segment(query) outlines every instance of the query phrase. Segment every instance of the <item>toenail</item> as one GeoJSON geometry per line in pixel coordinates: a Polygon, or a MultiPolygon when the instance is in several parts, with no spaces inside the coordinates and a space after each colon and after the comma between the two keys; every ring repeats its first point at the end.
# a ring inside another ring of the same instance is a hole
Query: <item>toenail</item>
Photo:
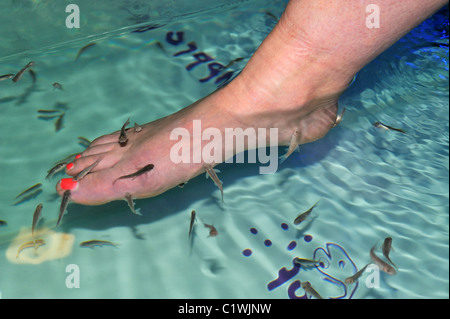
{"type": "Polygon", "coordinates": [[[70,163],[66,165],[66,169],[69,170],[73,168],[74,164],[75,163],[70,163]]]}
{"type": "Polygon", "coordinates": [[[75,181],[71,178],[62,178],[60,184],[61,188],[65,190],[72,190],[76,188],[78,183],[79,182],[75,181]]]}
{"type": "Polygon", "coordinates": [[[81,154],[79,154],[75,156],[75,159],[79,159],[81,156],[81,154]]]}

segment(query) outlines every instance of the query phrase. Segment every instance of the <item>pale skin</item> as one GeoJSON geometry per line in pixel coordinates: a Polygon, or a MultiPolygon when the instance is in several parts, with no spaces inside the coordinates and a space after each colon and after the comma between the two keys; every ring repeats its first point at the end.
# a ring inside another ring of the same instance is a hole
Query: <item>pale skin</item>
{"type": "MultiPolygon", "coordinates": [[[[164,118],[142,125],[142,131],[136,132],[132,129],[127,131],[128,143],[122,147],[118,142],[120,131],[96,138],[66,172],[69,176],[74,176],[101,158],[97,166],[71,189],[71,201],[87,205],[97,205],[124,198],[127,192],[135,198],[144,198],[156,196],[204,172],[203,163],[175,164],[170,157],[170,149],[177,141],[170,140],[170,133],[175,128],[185,128],[192,133],[193,120],[201,120],[202,128],[213,127],[223,130],[227,128],[278,128],[278,145],[288,145],[295,131],[300,130],[300,144],[312,142],[326,135],[335,122],[338,109],[337,101],[357,72],[396,41],[447,3],[443,0],[376,0],[291,0],[280,20],[251,58],[241,74],[225,87],[181,110],[164,118]],[[366,6],[374,2],[380,9],[380,28],[367,28],[365,23],[367,15],[366,6]],[[133,179],[123,179],[113,183],[119,177],[133,173],[148,164],[154,164],[154,169],[133,179]]],[[[61,196],[64,191],[58,182],[57,191],[61,196]]]]}

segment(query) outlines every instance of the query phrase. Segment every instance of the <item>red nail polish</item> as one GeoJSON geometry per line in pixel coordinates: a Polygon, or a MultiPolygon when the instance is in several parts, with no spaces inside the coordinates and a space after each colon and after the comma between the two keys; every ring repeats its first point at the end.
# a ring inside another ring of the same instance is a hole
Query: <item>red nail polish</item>
{"type": "Polygon", "coordinates": [[[65,190],[72,190],[76,188],[78,183],[79,182],[75,181],[71,178],[62,178],[60,184],[61,188],[65,190]]]}
{"type": "Polygon", "coordinates": [[[81,154],[79,154],[75,156],[75,159],[79,159],[81,156],[81,154]]]}
{"type": "Polygon", "coordinates": [[[66,169],[69,170],[73,168],[74,164],[75,163],[70,163],[66,165],[66,169]]]}

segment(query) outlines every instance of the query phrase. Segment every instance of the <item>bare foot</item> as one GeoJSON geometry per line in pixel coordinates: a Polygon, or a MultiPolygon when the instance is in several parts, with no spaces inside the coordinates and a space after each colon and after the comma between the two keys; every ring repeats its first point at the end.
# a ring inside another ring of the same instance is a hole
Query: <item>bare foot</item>
{"type": "MultiPolygon", "coordinates": [[[[278,145],[287,145],[294,140],[300,144],[310,142],[321,138],[332,128],[336,118],[338,97],[349,83],[352,77],[337,77],[329,74],[334,72],[327,64],[317,60],[313,54],[305,54],[306,47],[290,33],[284,16],[253,56],[241,74],[225,87],[178,112],[166,117],[144,125],[140,132],[135,132],[133,128],[126,130],[128,140],[125,146],[119,143],[120,131],[97,138],[66,171],[68,175],[75,176],[84,169],[98,161],[97,165],[82,179],[77,182],[65,179],[57,184],[57,190],[60,195],[67,189],[71,189],[71,201],[88,205],[102,204],[110,201],[124,199],[127,193],[134,198],[144,198],[158,195],[205,172],[203,160],[187,163],[176,163],[173,158],[173,147],[180,147],[180,140],[171,140],[171,134],[181,128],[178,132],[185,132],[188,136],[185,140],[185,147],[193,153],[202,149],[207,144],[207,140],[201,145],[194,145],[193,132],[195,121],[200,121],[202,130],[213,128],[222,133],[228,128],[274,128],[278,128],[278,145]],[[129,176],[152,163],[152,167],[138,176],[129,176]]],[[[234,145],[227,145],[221,141],[222,145],[222,161],[226,159],[225,154],[235,153],[234,145]]]]}

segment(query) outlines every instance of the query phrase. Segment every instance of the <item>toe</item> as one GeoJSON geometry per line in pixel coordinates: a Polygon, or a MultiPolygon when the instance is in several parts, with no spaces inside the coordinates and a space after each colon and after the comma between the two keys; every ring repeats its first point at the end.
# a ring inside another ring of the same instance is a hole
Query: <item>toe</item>
{"type": "Polygon", "coordinates": [[[94,141],[93,140],[89,146],[89,147],[98,146],[103,144],[118,143],[119,132],[118,131],[113,133],[96,138],[94,141]]]}
{"type": "Polygon", "coordinates": [[[74,176],[76,175],[86,168],[92,165],[98,161],[98,164],[92,168],[91,173],[101,170],[109,168],[115,165],[117,161],[114,158],[110,153],[100,153],[95,155],[87,156],[83,156],[70,163],[66,167],[66,174],[70,176],[74,176]]]}
{"type": "Polygon", "coordinates": [[[91,144],[82,154],[83,157],[88,156],[107,153],[108,152],[110,152],[119,147],[119,144],[116,142],[112,143],[106,143],[94,145],[91,144]]]}
{"type": "Polygon", "coordinates": [[[108,185],[112,185],[110,174],[108,169],[105,170],[89,174],[84,178],[78,182],[75,181],[71,178],[67,178],[63,179],[57,183],[56,188],[57,192],[61,197],[66,190],[71,190],[70,200],[77,203],[87,205],[100,205],[111,201],[112,200],[119,199],[113,188],[108,185]]]}

